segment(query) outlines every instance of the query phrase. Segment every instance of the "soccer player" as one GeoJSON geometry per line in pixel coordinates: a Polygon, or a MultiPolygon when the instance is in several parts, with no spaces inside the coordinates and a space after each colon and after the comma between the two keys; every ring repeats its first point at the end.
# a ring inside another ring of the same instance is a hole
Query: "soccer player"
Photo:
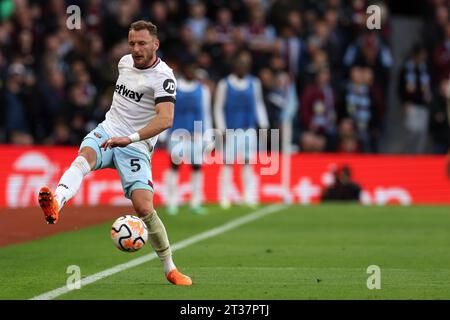
{"type": "Polygon", "coordinates": [[[204,214],[205,210],[202,205],[203,176],[201,170],[201,165],[203,157],[203,134],[206,130],[211,128],[211,93],[207,86],[196,80],[196,64],[192,61],[185,62],[181,69],[181,76],[177,81],[177,90],[176,94],[177,98],[174,121],[171,131],[172,135],[168,145],[172,160],[171,168],[167,175],[167,200],[169,214],[177,214],[178,210],[178,174],[179,164],[184,162],[191,164],[193,171],[191,177],[191,193],[190,206],[193,213],[198,214],[204,214]],[[195,130],[195,121],[197,124],[198,130],[195,130]],[[186,135],[189,136],[184,138],[180,135],[186,135]],[[180,149],[184,151],[180,154],[180,149]]]}
{"type": "MultiPolygon", "coordinates": [[[[214,104],[214,116],[217,129],[222,133],[226,133],[226,129],[240,129],[244,130],[269,127],[266,108],[263,100],[260,80],[249,73],[252,61],[250,53],[246,51],[242,51],[237,56],[234,62],[232,73],[219,81],[216,92],[214,104]]],[[[228,208],[231,204],[232,169],[229,164],[237,160],[243,162],[244,166],[242,172],[242,184],[244,192],[244,203],[254,207],[257,203],[257,198],[252,171],[250,164],[256,152],[256,135],[225,135],[225,164],[222,169],[221,176],[220,204],[222,208],[228,208]]]]}
{"type": "Polygon", "coordinates": [[[176,81],[171,68],[156,55],[159,45],[156,26],[150,22],[140,20],[131,24],[128,36],[129,54],[122,57],[118,64],[119,74],[111,107],[105,116],[105,120],[86,136],[80,146],[78,155],[69,168],[62,176],[54,193],[46,186],[41,188],[39,194],[39,203],[49,224],[57,223],[59,216],[59,212],[67,201],[77,194],[84,177],[92,171],[107,168],[115,168],[119,173],[125,196],[130,199],[136,212],[148,227],[150,243],[162,262],[167,280],[176,285],[192,285],[191,278],[179,272],[174,264],[166,230],[153,205],[153,189],[151,169],[151,157],[159,134],[172,126],[176,93],[176,81]]]}

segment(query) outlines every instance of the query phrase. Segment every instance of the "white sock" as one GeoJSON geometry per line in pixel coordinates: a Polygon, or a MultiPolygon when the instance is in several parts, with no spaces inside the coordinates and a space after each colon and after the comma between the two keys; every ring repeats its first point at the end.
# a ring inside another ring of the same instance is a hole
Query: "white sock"
{"type": "Polygon", "coordinates": [[[229,197],[231,182],[232,182],[231,175],[232,174],[231,167],[228,165],[224,165],[222,169],[220,183],[220,200],[223,204],[223,202],[227,202],[229,201],[229,197]]]}
{"type": "Polygon", "coordinates": [[[199,170],[195,170],[192,172],[191,183],[192,190],[191,197],[191,207],[197,207],[201,205],[202,201],[203,180],[203,176],[201,171],[199,170]]]}
{"type": "Polygon", "coordinates": [[[178,203],[178,195],[177,191],[178,177],[178,170],[170,169],[167,173],[167,180],[166,184],[167,188],[167,203],[168,207],[173,207],[171,208],[177,207],[178,203]]]}
{"type": "Polygon", "coordinates": [[[67,169],[61,178],[55,191],[55,197],[58,203],[59,211],[63,207],[65,203],[71,199],[77,193],[80,188],[83,179],[91,170],[88,162],[83,156],[78,156],[72,163],[69,169],[67,169]]]}
{"type": "Polygon", "coordinates": [[[173,261],[172,256],[173,255],[170,255],[162,259],[160,259],[163,265],[164,271],[166,274],[172,270],[177,268],[176,267],[173,261]]]}
{"type": "Polygon", "coordinates": [[[160,259],[160,260],[163,265],[165,274],[171,270],[176,268],[172,258],[172,254],[166,230],[164,225],[158,215],[156,211],[152,212],[154,213],[141,218],[146,225],[147,226],[149,239],[151,245],[160,259]]]}

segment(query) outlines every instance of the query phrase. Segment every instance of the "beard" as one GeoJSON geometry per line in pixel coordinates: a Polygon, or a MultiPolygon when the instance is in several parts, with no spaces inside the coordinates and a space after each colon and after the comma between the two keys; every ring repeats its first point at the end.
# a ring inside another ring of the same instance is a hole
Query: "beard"
{"type": "Polygon", "coordinates": [[[150,66],[155,57],[155,53],[153,52],[148,55],[149,56],[141,55],[133,56],[133,58],[134,64],[136,68],[146,68],[150,66]]]}

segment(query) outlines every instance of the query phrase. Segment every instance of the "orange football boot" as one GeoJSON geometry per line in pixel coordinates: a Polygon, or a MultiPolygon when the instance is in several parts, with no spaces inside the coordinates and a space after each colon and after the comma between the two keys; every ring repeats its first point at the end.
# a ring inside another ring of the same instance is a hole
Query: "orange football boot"
{"type": "Polygon", "coordinates": [[[39,204],[42,209],[44,213],[45,219],[46,220],[48,224],[55,224],[58,220],[59,216],[58,211],[58,204],[50,188],[46,186],[45,186],[40,189],[38,198],[39,204]]]}
{"type": "Polygon", "coordinates": [[[176,285],[184,286],[188,286],[192,285],[192,281],[191,278],[183,274],[176,269],[172,269],[174,270],[169,271],[166,275],[167,280],[173,284],[176,285]]]}

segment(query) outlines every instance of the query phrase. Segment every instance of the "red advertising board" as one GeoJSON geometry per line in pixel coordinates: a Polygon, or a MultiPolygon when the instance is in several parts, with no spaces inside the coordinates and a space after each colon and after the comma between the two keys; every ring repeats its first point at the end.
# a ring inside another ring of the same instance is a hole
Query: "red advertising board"
{"type": "MultiPolygon", "coordinates": [[[[450,204],[450,180],[446,174],[446,156],[397,156],[375,155],[305,154],[293,154],[290,159],[290,175],[286,176],[286,184],[282,184],[283,159],[278,159],[276,155],[271,156],[270,162],[265,161],[253,167],[254,177],[254,189],[261,203],[278,202],[288,198],[294,203],[317,203],[324,188],[332,182],[332,167],[347,164],[352,169],[354,180],[362,186],[363,190],[361,201],[366,204],[383,204],[394,203],[406,205],[411,204],[450,204]]],[[[69,147],[28,147],[0,146],[0,207],[29,207],[37,204],[37,192],[41,186],[47,184],[54,188],[65,169],[71,164],[77,153],[77,148],[69,147]]],[[[79,192],[72,201],[71,205],[96,205],[101,204],[118,205],[129,204],[128,200],[124,198],[119,176],[113,168],[90,173],[85,179],[79,192]]],[[[153,180],[155,188],[155,205],[162,205],[165,201],[165,175],[169,167],[169,156],[165,151],[157,150],[153,156],[152,165],[153,180]]],[[[206,202],[212,203],[217,202],[220,188],[220,172],[222,164],[209,164],[204,166],[204,197],[206,202]]],[[[190,166],[181,166],[178,187],[182,202],[190,198],[190,166]]],[[[234,165],[233,197],[238,202],[241,198],[242,191],[241,178],[241,165],[234,165]]]]}

